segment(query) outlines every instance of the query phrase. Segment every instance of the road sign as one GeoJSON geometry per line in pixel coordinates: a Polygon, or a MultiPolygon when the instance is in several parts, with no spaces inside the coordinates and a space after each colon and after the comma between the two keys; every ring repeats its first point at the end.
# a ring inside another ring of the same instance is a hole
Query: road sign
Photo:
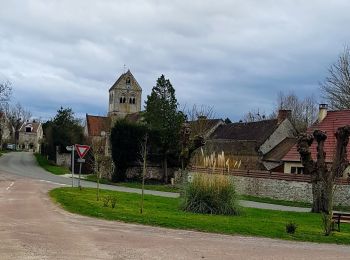
{"type": "Polygon", "coordinates": [[[86,155],[90,148],[90,146],[86,145],[81,145],[77,144],[75,145],[76,149],[76,150],[80,158],[83,159],[85,155],[86,155]]]}
{"type": "Polygon", "coordinates": [[[66,146],[66,150],[68,151],[72,151],[73,150],[73,146],[66,146]]]}
{"type": "Polygon", "coordinates": [[[77,161],[79,163],[85,163],[85,159],[78,158],[77,161]]]}

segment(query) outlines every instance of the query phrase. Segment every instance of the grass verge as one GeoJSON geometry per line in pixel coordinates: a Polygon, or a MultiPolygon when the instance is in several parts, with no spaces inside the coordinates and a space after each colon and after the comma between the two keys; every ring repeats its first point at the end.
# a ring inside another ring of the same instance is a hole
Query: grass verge
{"type": "Polygon", "coordinates": [[[321,218],[320,214],[288,212],[246,208],[244,210],[244,214],[239,216],[230,216],[197,214],[181,211],[179,208],[179,199],[175,198],[168,198],[149,195],[145,195],[144,206],[144,214],[140,215],[140,195],[136,194],[101,190],[101,196],[117,196],[117,205],[115,209],[108,207],[103,207],[103,201],[96,201],[96,189],[85,188],[81,191],[76,188],[68,188],[58,188],[50,191],[50,196],[65,209],[71,212],[93,217],[135,223],[179,229],[185,229],[227,234],[235,234],[264,237],[301,241],[305,241],[325,243],[350,244],[350,224],[342,224],[342,232],[336,232],[332,235],[327,237],[323,235],[321,218]],[[285,225],[290,222],[294,222],[299,226],[295,234],[287,234],[285,230],[285,225]]]}
{"type": "MultiPolygon", "coordinates": [[[[167,192],[180,192],[180,188],[174,186],[162,184],[150,183],[145,183],[145,189],[150,190],[160,191],[167,192]]],[[[107,179],[102,178],[101,180],[100,178],[100,183],[118,186],[141,189],[143,185],[139,182],[134,181],[132,182],[117,182],[119,183],[112,182],[107,179]]],[[[93,182],[97,182],[97,178],[95,174],[91,174],[93,175],[88,175],[85,180],[91,181],[93,182]]]]}
{"type": "MultiPolygon", "coordinates": [[[[300,207],[309,208],[313,207],[311,203],[297,201],[293,201],[279,200],[263,197],[259,197],[248,195],[240,195],[240,199],[243,200],[253,201],[258,202],[273,204],[280,205],[295,207],[300,207]]],[[[345,211],[350,212],[350,207],[346,206],[342,206],[338,205],[339,206],[334,206],[334,210],[341,211],[345,211]]]]}
{"type": "Polygon", "coordinates": [[[70,173],[69,169],[66,168],[61,166],[57,166],[53,164],[44,157],[43,155],[36,153],[35,156],[36,160],[40,167],[41,167],[47,171],[56,175],[61,175],[65,174],[70,173]]]}

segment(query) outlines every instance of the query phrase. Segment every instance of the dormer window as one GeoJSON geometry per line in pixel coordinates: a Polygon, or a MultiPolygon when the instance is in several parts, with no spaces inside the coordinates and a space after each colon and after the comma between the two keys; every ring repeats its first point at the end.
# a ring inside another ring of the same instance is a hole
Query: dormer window
{"type": "Polygon", "coordinates": [[[27,125],[25,128],[25,132],[30,133],[32,132],[33,128],[31,124],[27,125]]]}

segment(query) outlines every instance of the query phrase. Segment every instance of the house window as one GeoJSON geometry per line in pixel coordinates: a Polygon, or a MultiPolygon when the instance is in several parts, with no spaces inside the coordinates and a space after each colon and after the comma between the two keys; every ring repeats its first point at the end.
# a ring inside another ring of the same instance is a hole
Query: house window
{"type": "Polygon", "coordinates": [[[26,127],[26,132],[28,133],[32,132],[32,127],[26,127]]]}
{"type": "Polygon", "coordinates": [[[132,101],[133,104],[135,104],[135,98],[133,98],[132,101]]]}
{"type": "Polygon", "coordinates": [[[303,167],[291,167],[291,173],[294,174],[303,174],[303,167]]]}
{"type": "Polygon", "coordinates": [[[126,80],[126,84],[129,85],[130,85],[130,81],[131,83],[130,78],[127,78],[126,80]]]}
{"type": "Polygon", "coordinates": [[[132,104],[132,98],[129,98],[129,103],[132,104]]]}

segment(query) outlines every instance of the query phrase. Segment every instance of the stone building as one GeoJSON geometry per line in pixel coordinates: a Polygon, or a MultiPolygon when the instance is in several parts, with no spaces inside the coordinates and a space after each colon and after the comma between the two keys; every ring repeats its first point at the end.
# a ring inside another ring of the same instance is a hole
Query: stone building
{"type": "Polygon", "coordinates": [[[109,90],[109,103],[108,116],[112,118],[112,123],[117,119],[125,118],[127,115],[140,112],[141,110],[141,105],[142,89],[130,71],[129,69],[127,72],[122,74],[112,86],[109,90]]]}
{"type": "Polygon", "coordinates": [[[135,122],[141,120],[140,111],[141,113],[142,89],[129,69],[128,71],[119,76],[119,77],[109,90],[109,95],[108,116],[95,116],[86,114],[86,119],[84,131],[85,136],[91,143],[94,141],[105,140],[105,148],[104,150],[106,155],[111,155],[111,150],[109,140],[111,130],[117,119],[126,119],[135,122]]]}
{"type": "Polygon", "coordinates": [[[27,151],[36,152],[40,152],[41,145],[43,138],[43,133],[42,124],[39,122],[33,121],[31,122],[27,122],[22,125],[19,131],[17,149],[27,151]]]}

